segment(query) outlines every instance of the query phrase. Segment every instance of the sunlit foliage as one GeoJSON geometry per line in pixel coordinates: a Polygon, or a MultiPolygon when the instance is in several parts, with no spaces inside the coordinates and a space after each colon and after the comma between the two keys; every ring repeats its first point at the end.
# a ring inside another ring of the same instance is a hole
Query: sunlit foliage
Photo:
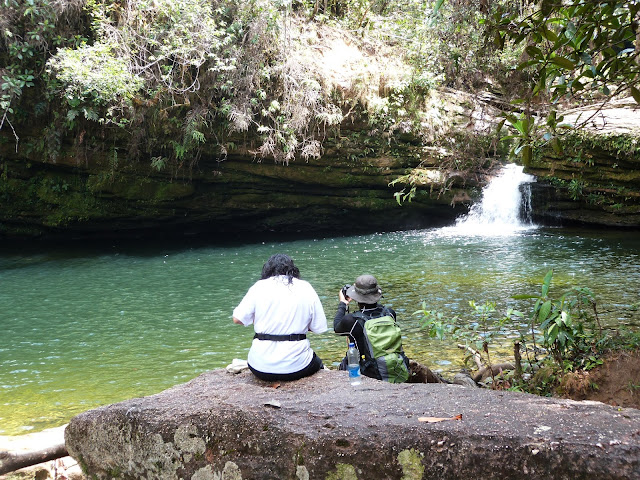
{"type": "Polygon", "coordinates": [[[502,48],[508,45],[520,45],[525,47],[525,54],[517,69],[533,71],[528,89],[517,102],[525,106],[520,114],[508,114],[505,119],[515,132],[516,152],[521,152],[525,163],[531,159],[531,145],[539,140],[550,143],[557,152],[561,151],[560,134],[568,128],[579,128],[591,121],[592,115],[584,115],[571,125],[565,124],[562,110],[577,104],[594,103],[601,106],[616,98],[631,96],[640,104],[640,91],[638,87],[640,72],[638,37],[640,16],[640,1],[605,0],[596,2],[585,0],[560,1],[546,0],[532,3],[526,11],[502,8],[493,15],[491,28],[496,46],[502,48]],[[544,115],[545,122],[535,121],[538,114],[544,115]]]}

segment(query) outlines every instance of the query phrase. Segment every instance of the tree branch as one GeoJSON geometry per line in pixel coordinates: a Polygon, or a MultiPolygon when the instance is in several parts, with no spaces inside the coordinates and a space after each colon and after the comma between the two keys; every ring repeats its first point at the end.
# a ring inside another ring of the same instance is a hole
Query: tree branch
{"type": "Polygon", "coordinates": [[[41,450],[22,453],[13,453],[6,451],[0,451],[0,475],[23,468],[64,457],[69,455],[64,442],[41,450]]]}
{"type": "Polygon", "coordinates": [[[479,370],[484,368],[484,365],[482,361],[482,358],[479,352],[471,348],[471,347],[460,344],[458,344],[457,347],[463,350],[466,350],[471,353],[473,358],[476,365],[479,370]]]}

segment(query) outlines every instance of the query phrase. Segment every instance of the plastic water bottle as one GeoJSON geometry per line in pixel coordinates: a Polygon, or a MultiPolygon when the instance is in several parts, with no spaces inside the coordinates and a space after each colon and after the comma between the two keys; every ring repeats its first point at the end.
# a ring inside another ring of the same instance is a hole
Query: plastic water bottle
{"type": "Polygon", "coordinates": [[[350,342],[347,353],[347,357],[349,380],[352,386],[358,385],[361,383],[360,362],[360,354],[354,342],[350,342]]]}

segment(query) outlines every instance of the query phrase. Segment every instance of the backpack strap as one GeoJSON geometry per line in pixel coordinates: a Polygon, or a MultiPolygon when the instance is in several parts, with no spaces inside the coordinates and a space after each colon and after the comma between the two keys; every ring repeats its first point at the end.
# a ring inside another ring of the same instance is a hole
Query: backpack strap
{"type": "Polygon", "coordinates": [[[365,358],[360,360],[361,370],[363,372],[373,366],[377,378],[380,379],[377,363],[373,357],[373,354],[370,350],[365,330],[365,324],[367,320],[371,320],[369,316],[365,315],[362,311],[359,310],[351,314],[356,320],[353,325],[350,334],[351,338],[355,338],[351,334],[356,324],[360,324],[365,341],[365,352],[360,352],[365,358]]]}
{"type": "Polygon", "coordinates": [[[381,312],[375,316],[370,315],[365,313],[360,310],[352,313],[351,315],[357,318],[362,319],[365,321],[375,318],[379,318],[385,316],[391,316],[395,322],[396,317],[387,306],[383,306],[381,312]]]}

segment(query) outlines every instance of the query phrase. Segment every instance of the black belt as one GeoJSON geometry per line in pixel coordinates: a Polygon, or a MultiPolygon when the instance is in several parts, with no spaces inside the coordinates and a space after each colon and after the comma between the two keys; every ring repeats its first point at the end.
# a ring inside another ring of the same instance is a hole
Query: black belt
{"type": "Polygon", "coordinates": [[[298,341],[306,339],[306,334],[277,335],[268,334],[260,333],[255,333],[254,339],[264,340],[279,341],[298,341]]]}

